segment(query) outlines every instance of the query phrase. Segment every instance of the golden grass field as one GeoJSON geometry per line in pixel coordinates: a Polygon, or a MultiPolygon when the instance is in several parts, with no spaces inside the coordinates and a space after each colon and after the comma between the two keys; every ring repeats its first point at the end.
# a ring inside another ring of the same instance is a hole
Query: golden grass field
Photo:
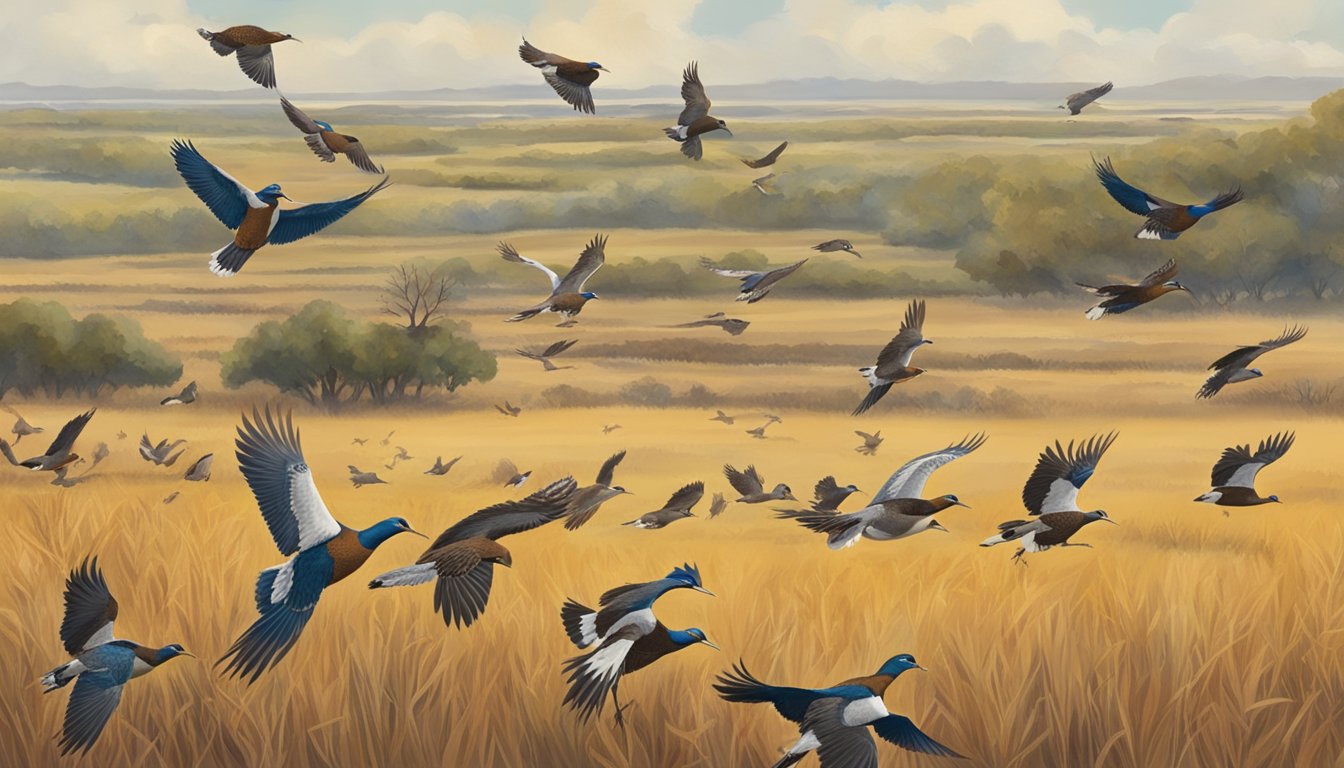
{"type": "MultiPolygon", "coordinates": [[[[905,301],[817,301],[781,289],[759,305],[732,305],[729,280],[721,299],[603,300],[589,306],[575,330],[501,320],[539,298],[540,276],[519,267],[516,289],[461,297],[452,311],[500,361],[498,377],[420,406],[318,412],[260,385],[224,390],[217,357],[261,320],[283,317],[319,296],[373,319],[384,269],[418,255],[492,261],[496,237],[364,238],[334,234],[260,252],[238,279],[218,281],[204,271],[207,252],[138,257],[5,262],[0,298],[58,299],[74,312],[128,312],[185,363],[184,380],[200,380],[199,403],[161,410],[161,392],[124,391],[105,397],[79,446],[108,442],[114,454],[72,490],[15,472],[2,473],[8,533],[0,564],[0,765],[226,766],[766,766],[798,735],[772,708],[724,703],[709,685],[739,657],[766,682],[817,687],[871,672],[890,655],[910,651],[931,671],[901,677],[886,702],[978,767],[1344,766],[1344,527],[1339,514],[1341,409],[1301,409],[1279,394],[1302,378],[1333,384],[1344,345],[1344,318],[1324,308],[1287,315],[1209,310],[1172,295],[1165,310],[1086,322],[1084,293],[1071,300],[931,299],[924,333],[937,342],[916,361],[928,369],[906,392],[1009,391],[1013,407],[903,407],[900,389],[863,418],[798,403],[865,391],[856,371],[896,332],[905,301]],[[568,473],[587,484],[611,452],[629,449],[616,479],[630,489],[576,533],[554,525],[506,539],[515,567],[498,570],[486,615],[467,631],[447,629],[431,608],[431,587],[370,592],[368,578],[418,557],[423,539],[395,537],[356,575],[330,589],[293,653],[252,687],[220,677],[211,665],[252,620],[255,574],[280,560],[231,454],[240,412],[269,401],[293,408],[319,489],[337,518],[356,528],[398,514],[431,536],[473,510],[517,494],[489,481],[501,457],[536,472],[525,492],[568,473]],[[747,504],[652,532],[620,527],[694,479],[728,494],[720,466],[756,464],[769,482],[786,481],[802,499],[826,473],[872,492],[905,460],[983,430],[988,444],[933,475],[928,494],[954,493],[973,507],[938,515],[949,530],[832,553],[820,537],[747,504]],[[677,591],[657,604],[669,627],[701,627],[724,652],[694,646],[626,679],[621,696],[635,702],[622,732],[604,715],[584,726],[563,708],[562,661],[574,654],[558,618],[565,597],[589,603],[610,586],[658,578],[682,562],[697,563],[712,597],[677,591]],[[120,708],[88,758],[60,760],[55,743],[67,692],[42,696],[37,677],[65,659],[58,640],[63,578],[86,554],[97,554],[121,607],[118,636],[153,645],[180,642],[195,653],[129,685],[120,708]],[[1120,436],[1079,498],[1084,509],[1104,508],[1120,525],[1088,527],[1078,538],[1096,548],[1055,549],[1012,564],[1012,546],[977,548],[998,522],[1022,515],[1020,489],[1045,444],[1115,429],[1120,436]],[[857,345],[871,351],[848,363],[729,364],[581,356],[584,346],[671,338],[753,345],[857,345]],[[1261,492],[1281,495],[1285,504],[1230,512],[1195,503],[1222,448],[1296,429],[1297,445],[1259,478],[1261,492]],[[707,420],[712,408],[553,408],[539,392],[559,382],[602,393],[649,375],[681,392],[704,383],[739,420],[731,427],[707,420]],[[1194,400],[1206,364],[1235,345],[1272,337],[1294,320],[1311,325],[1307,340],[1261,359],[1265,379],[1235,386],[1211,403],[1194,400]],[[190,440],[184,462],[170,471],[141,462],[133,446],[141,433],[190,440]],[[545,374],[511,349],[579,337],[567,370],[545,374]],[[753,323],[737,340],[714,329],[660,330],[722,308],[753,323]],[[959,362],[1009,350],[1049,364],[1011,371],[959,362]],[[182,483],[182,466],[207,451],[218,458],[209,484],[182,483]],[[347,463],[378,471],[391,484],[354,490],[345,478],[347,463]],[[876,458],[856,454],[854,428],[886,436],[876,458]],[[394,449],[377,444],[390,429],[416,459],[385,471],[394,449]],[[446,478],[421,475],[436,455],[466,457],[446,478]],[[760,441],[744,435],[768,409],[784,417],[760,441]],[[520,419],[501,417],[490,405],[505,398],[525,408],[520,419]]],[[[607,259],[712,256],[753,247],[782,264],[833,232],[637,231],[612,229],[607,259]]],[[[853,234],[874,265],[952,278],[950,254],[890,246],[853,234]]],[[[591,231],[540,231],[509,237],[525,254],[556,265],[575,255],[591,231]]],[[[56,427],[88,403],[8,400],[34,424],[56,427]]],[[[942,764],[879,742],[882,765],[942,764]]],[[[326,172],[296,147],[291,162],[314,178],[326,172]]]]}

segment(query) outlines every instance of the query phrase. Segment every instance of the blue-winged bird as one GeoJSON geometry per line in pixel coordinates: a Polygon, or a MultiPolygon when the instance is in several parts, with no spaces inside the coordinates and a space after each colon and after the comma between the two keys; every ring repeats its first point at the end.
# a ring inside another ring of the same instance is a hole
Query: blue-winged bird
{"type": "Polygon", "coordinates": [[[914,352],[924,345],[934,343],[922,335],[922,328],[925,318],[926,308],[924,300],[914,300],[908,306],[898,333],[878,354],[876,364],[858,369],[862,376],[867,380],[870,390],[851,415],[859,415],[869,410],[896,384],[905,382],[924,373],[924,369],[910,365],[914,352]]]}
{"type": "Polygon", "coordinates": [[[637,519],[622,524],[643,529],[661,529],[674,522],[695,515],[690,511],[704,496],[704,483],[699,481],[688,484],[676,491],[660,509],[646,513],[637,519]]]}
{"type": "Polygon", "coordinates": [[[61,430],[43,455],[19,461],[7,441],[0,438],[0,452],[12,465],[35,471],[54,471],[73,464],[80,460],[80,456],[72,450],[75,442],[97,410],[92,409],[71,419],[61,430]]]}
{"type": "Polygon", "coordinates": [[[817,751],[823,768],[877,768],[877,751],[869,727],[881,738],[905,750],[944,757],[959,758],[963,756],[925,735],[908,717],[889,713],[882,698],[887,689],[903,672],[914,669],[924,670],[910,654],[900,654],[885,661],[874,675],[853,678],[827,688],[813,689],[769,685],[754,677],[741,661],[728,672],[720,674],[714,687],[725,700],[738,703],[769,703],[786,719],[798,725],[801,737],[773,767],[782,768],[797,764],[810,752],[817,751]]]}
{"type": "Polygon", "coordinates": [[[768,493],[764,491],[763,479],[753,465],[747,467],[746,471],[739,471],[731,465],[725,465],[723,471],[730,484],[740,495],[735,501],[742,503],[754,504],[773,501],[796,500],[787,484],[779,483],[768,493]]]}
{"type": "Polygon", "coordinates": [[[365,201],[390,184],[387,178],[360,194],[341,200],[304,205],[293,209],[279,209],[280,198],[289,200],[278,184],[271,184],[255,192],[204,158],[191,143],[174,140],[171,151],[177,170],[188,186],[221,223],[236,233],[233,241],[211,254],[209,265],[211,272],[223,277],[231,276],[241,269],[254,252],[268,244],[283,245],[317,233],[347,215],[365,201]]]}
{"type": "Polygon", "coordinates": [[[933,518],[934,514],[955,506],[968,507],[956,495],[947,494],[931,499],[923,498],[924,486],[931,475],[939,468],[978,449],[987,440],[983,434],[977,434],[945,448],[916,457],[902,466],[887,480],[864,508],[851,513],[839,514],[824,511],[806,514],[787,514],[782,516],[797,520],[803,526],[815,532],[827,534],[827,547],[834,550],[852,546],[862,537],[878,541],[901,539],[928,530],[947,530],[933,518]]]}
{"type": "Polygon", "coordinates": [[[524,38],[517,51],[521,59],[541,71],[546,82],[554,89],[556,93],[577,111],[596,114],[590,87],[598,78],[600,72],[610,72],[595,61],[581,62],[538,49],[524,38]]]}
{"type": "Polygon", "coordinates": [[[1205,216],[1228,207],[1242,200],[1243,195],[1239,186],[1204,203],[1191,205],[1175,203],[1151,195],[1127,183],[1117,175],[1109,158],[1100,162],[1094,161],[1094,169],[1101,183],[1112,197],[1130,212],[1146,217],[1147,221],[1142,228],[1135,233],[1135,238],[1146,239],[1175,240],[1183,232],[1191,228],[1205,216]]]}
{"type": "Polygon", "coordinates": [[[1120,314],[1152,301],[1170,292],[1183,291],[1190,293],[1189,289],[1174,278],[1178,270],[1176,262],[1172,259],[1148,275],[1136,285],[1120,284],[1097,286],[1080,283],[1075,284],[1100,298],[1099,302],[1085,311],[1086,319],[1094,320],[1113,314],[1120,314]]]}
{"type": "Polygon", "coordinates": [[[813,246],[812,249],[823,253],[838,252],[846,252],[858,258],[862,258],[861,254],[855,250],[851,242],[846,239],[832,239],[813,246]]]}
{"type": "Polygon", "coordinates": [[[1306,336],[1307,328],[1299,325],[1284,330],[1278,338],[1264,341],[1258,344],[1241,347],[1221,357],[1210,364],[1209,369],[1215,371],[1200,388],[1196,395],[1197,398],[1210,398],[1219,393],[1224,386],[1263,377],[1261,369],[1247,367],[1264,353],[1293,343],[1306,336]]]}
{"type": "Polygon", "coordinates": [[[757,169],[773,165],[788,146],[790,142],[784,141],[764,156],[757,160],[742,159],[742,162],[750,168],[757,169]]]}
{"type": "Polygon", "coordinates": [[[157,648],[146,647],[131,641],[114,639],[114,625],[119,609],[95,558],[85,560],[67,578],[64,596],[65,612],[59,631],[65,651],[75,658],[45,674],[40,681],[45,694],[75,682],[67,707],[59,743],[63,755],[75,751],[87,752],[93,746],[120,702],[124,686],[131,679],[142,676],[167,661],[180,656],[190,656],[179,643],[157,648]]]}
{"type": "Polygon", "coordinates": [[[1052,547],[1092,546],[1086,543],[1071,543],[1070,538],[1086,525],[1101,520],[1116,524],[1104,510],[1080,511],[1077,504],[1078,492],[1095,471],[1100,459],[1115,440],[1116,433],[1097,435],[1076,445],[1072,440],[1066,449],[1058,440],[1040,454],[1035,468],[1024,486],[1022,500],[1033,519],[1008,521],[999,525],[1000,533],[983,541],[980,546],[988,547],[1007,541],[1017,541],[1020,545],[1012,560],[1020,562],[1023,553],[1044,551],[1052,547]]]}
{"type": "Polygon", "coordinates": [[[571,599],[567,600],[561,610],[563,625],[571,641],[580,649],[595,648],[591,652],[566,660],[564,667],[571,685],[563,701],[585,721],[601,711],[609,693],[616,708],[615,720],[622,725],[624,708],[618,701],[618,686],[623,676],[649,665],[664,656],[695,644],[702,644],[718,649],[700,629],[670,630],[654,617],[652,606],[661,596],[676,589],[689,589],[713,595],[703,587],[698,569],[688,564],[673,570],[665,578],[650,582],[629,584],[609,590],[600,597],[599,610],[595,611],[571,599]]]}
{"type": "Polygon", "coordinates": [[[187,385],[177,394],[163,398],[160,402],[160,406],[186,405],[195,402],[198,396],[198,389],[196,381],[192,381],[187,385]]]}
{"type": "Polygon", "coordinates": [[[218,663],[227,663],[225,673],[254,682],[269,668],[280,662],[297,642],[325,589],[357,571],[381,544],[403,532],[418,534],[402,517],[389,517],[363,530],[352,529],[337,521],[324,504],[302,451],[299,434],[290,415],[274,416],[268,406],[263,414],[254,409],[251,421],[244,414],[235,444],[238,464],[280,553],[293,558],[261,572],[255,586],[255,603],[260,616],[231,646],[218,663]]]}
{"type": "Polygon", "coordinates": [[[301,42],[290,34],[270,31],[253,25],[240,25],[227,28],[218,32],[211,32],[199,27],[197,32],[219,56],[226,57],[235,53],[240,68],[251,80],[267,88],[276,87],[273,55],[271,45],[290,40],[301,42]]]}
{"type": "Polygon", "coordinates": [[[553,483],[523,499],[502,502],[474,512],[445,530],[413,564],[381,574],[368,584],[371,589],[417,585],[435,581],[434,610],[441,614],[445,624],[468,628],[484,611],[490,596],[495,565],[512,566],[511,553],[496,541],[503,537],[534,529],[564,516],[567,503],[576,489],[574,478],[566,477],[553,483]]]}
{"type": "Polygon", "coordinates": [[[692,61],[684,70],[681,91],[685,106],[679,117],[677,126],[663,129],[667,137],[681,144],[681,151],[686,157],[699,161],[702,157],[701,135],[720,130],[732,135],[725,122],[708,114],[711,104],[698,75],[698,64],[692,61]]]}
{"type": "Polygon", "coordinates": [[[1281,502],[1277,495],[1260,497],[1254,486],[1259,471],[1281,458],[1291,447],[1295,438],[1294,432],[1276,434],[1261,441],[1254,455],[1250,450],[1250,445],[1239,445],[1226,448],[1212,469],[1211,478],[1212,489],[1193,500],[1222,506],[1251,506],[1281,502]]]}
{"type": "Polygon", "coordinates": [[[614,471],[626,455],[626,451],[622,450],[614,454],[603,463],[593,485],[583,487],[573,494],[567,505],[564,527],[568,530],[575,530],[590,520],[603,503],[619,495],[629,493],[622,487],[614,484],[614,471]]]}
{"type": "Polygon", "coordinates": [[[737,279],[742,282],[736,300],[754,303],[764,298],[777,283],[790,275],[806,263],[807,258],[793,264],[764,271],[727,269],[720,267],[707,258],[702,257],[700,261],[701,266],[718,275],[737,279]]]}
{"type": "Polygon", "coordinates": [[[542,363],[545,372],[574,368],[574,366],[557,366],[552,362],[551,358],[566,351],[578,342],[576,340],[561,340],[553,343],[541,351],[533,351],[516,348],[515,352],[521,356],[542,363]]]}
{"type": "Polygon", "coordinates": [[[508,322],[517,322],[545,313],[560,314],[565,320],[556,327],[567,327],[576,323],[579,315],[587,301],[600,298],[595,292],[583,290],[587,280],[605,264],[605,250],[606,236],[599,234],[585,247],[572,269],[562,279],[550,269],[536,261],[522,256],[509,243],[500,243],[498,250],[504,260],[528,265],[543,272],[550,280],[553,290],[546,300],[509,318],[508,322]]]}
{"type": "Polygon", "coordinates": [[[1083,108],[1110,92],[1113,88],[1113,83],[1109,81],[1099,86],[1069,95],[1065,103],[1058,108],[1068,110],[1071,116],[1077,116],[1083,108]]]}
{"type": "Polygon", "coordinates": [[[365,172],[380,175],[384,174],[383,168],[372,161],[358,138],[339,133],[327,122],[314,120],[282,96],[281,101],[282,108],[291,123],[303,133],[307,144],[317,157],[324,162],[335,162],[335,154],[344,154],[352,165],[365,172]]]}

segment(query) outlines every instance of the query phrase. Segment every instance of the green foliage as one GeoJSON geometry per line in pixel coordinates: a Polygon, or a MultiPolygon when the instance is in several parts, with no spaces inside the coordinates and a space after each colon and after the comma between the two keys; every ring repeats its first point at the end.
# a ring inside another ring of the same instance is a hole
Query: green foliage
{"type": "Polygon", "coordinates": [[[104,391],[125,387],[168,386],[181,377],[182,365],[160,345],[144,337],[140,324],[130,318],[93,314],[76,321],[61,304],[21,299],[10,304],[0,305],[0,397],[12,390],[27,396],[40,392],[54,398],[73,393],[82,397],[95,397],[104,391]]]}

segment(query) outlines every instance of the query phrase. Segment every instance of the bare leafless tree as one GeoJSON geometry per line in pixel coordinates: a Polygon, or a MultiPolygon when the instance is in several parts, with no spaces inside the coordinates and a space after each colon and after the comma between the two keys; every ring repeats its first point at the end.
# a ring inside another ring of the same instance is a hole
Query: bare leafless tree
{"type": "Polygon", "coordinates": [[[423,264],[407,262],[394,268],[388,278],[384,287],[383,306],[384,313],[403,319],[408,332],[412,334],[423,333],[446,309],[445,304],[450,298],[458,282],[449,275],[445,266],[431,267],[423,264]]]}

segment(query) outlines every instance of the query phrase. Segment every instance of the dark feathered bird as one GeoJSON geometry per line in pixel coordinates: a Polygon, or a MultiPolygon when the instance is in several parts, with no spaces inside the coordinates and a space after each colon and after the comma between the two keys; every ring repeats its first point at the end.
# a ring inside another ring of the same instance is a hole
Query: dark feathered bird
{"type": "Polygon", "coordinates": [[[893,385],[907,381],[925,372],[922,368],[910,366],[913,353],[925,344],[933,344],[932,340],[925,338],[922,333],[926,310],[924,300],[915,300],[909,304],[898,333],[878,354],[876,364],[858,369],[867,381],[870,389],[863,401],[853,410],[852,415],[859,415],[869,410],[888,392],[893,385]]]}
{"type": "Polygon", "coordinates": [[[699,481],[688,484],[676,491],[660,509],[646,513],[637,519],[622,524],[643,529],[661,529],[674,522],[694,515],[691,511],[704,495],[704,483],[699,481]]]}
{"type": "Polygon", "coordinates": [[[1072,116],[1078,115],[1083,108],[1110,92],[1113,88],[1113,83],[1108,81],[1102,85],[1069,95],[1066,100],[1066,104],[1058,106],[1062,109],[1067,109],[1072,116]]]}
{"type": "Polygon", "coordinates": [[[501,414],[512,417],[518,417],[522,411],[521,407],[512,405],[507,399],[503,404],[495,404],[494,406],[501,414]]]}
{"type": "Polygon", "coordinates": [[[478,510],[444,531],[413,564],[381,574],[368,584],[371,589],[415,585],[435,581],[434,610],[442,615],[445,625],[468,627],[484,612],[490,595],[495,565],[512,566],[511,553],[496,541],[502,537],[530,530],[564,517],[566,505],[577,487],[572,477],[565,477],[521,500],[507,501],[478,510]]]}
{"type": "Polygon", "coordinates": [[[143,459],[158,466],[171,467],[185,453],[185,449],[173,453],[180,446],[188,441],[182,439],[178,439],[171,442],[167,439],[160,440],[157,444],[153,444],[145,432],[138,445],[139,453],[143,459]]]}
{"type": "Polygon", "coordinates": [[[725,313],[719,312],[708,315],[703,319],[664,327],[673,328],[684,328],[717,327],[733,336],[740,336],[751,323],[741,319],[726,317],[725,313]]]}
{"type": "Polygon", "coordinates": [[[765,492],[762,478],[754,466],[748,466],[745,471],[739,471],[731,465],[725,465],[723,471],[730,484],[741,495],[734,501],[752,504],[774,501],[795,500],[788,485],[782,483],[778,484],[769,492],[765,492]]]}
{"type": "Polygon", "coordinates": [[[1197,393],[1196,398],[1210,398],[1219,393],[1224,386],[1254,379],[1264,376],[1260,369],[1247,367],[1260,356],[1269,351],[1283,347],[1298,341],[1306,335],[1308,329],[1302,325],[1285,329],[1278,338],[1239,348],[1214,361],[1208,368],[1215,371],[1206,381],[1197,393]]]}
{"type": "Polygon", "coordinates": [[[213,453],[208,453],[201,457],[191,464],[184,474],[184,479],[193,482],[203,482],[210,481],[213,462],[213,453]]]}
{"type": "Polygon", "coordinates": [[[813,250],[826,253],[833,252],[846,252],[858,258],[862,258],[861,254],[855,250],[851,242],[845,239],[833,239],[818,244],[812,247],[813,250]]]}
{"type": "Polygon", "coordinates": [[[784,141],[766,155],[756,160],[742,159],[742,162],[750,168],[757,169],[773,165],[788,146],[790,142],[784,141]]]}
{"type": "Polygon", "coordinates": [[[61,430],[43,455],[19,461],[7,441],[0,438],[0,451],[10,464],[34,471],[54,471],[76,463],[81,457],[73,451],[74,444],[96,411],[92,409],[71,419],[61,430]]]}
{"type": "Polygon", "coordinates": [[[542,363],[545,372],[574,368],[572,366],[557,366],[552,362],[551,358],[564,352],[576,344],[578,340],[561,340],[551,344],[541,351],[532,351],[520,349],[514,350],[518,355],[542,363]]]}
{"type": "Polygon", "coordinates": [[[541,71],[546,82],[554,89],[556,93],[577,111],[595,114],[590,87],[599,77],[599,72],[610,72],[595,61],[581,62],[538,49],[524,38],[517,51],[521,59],[541,71]]]}
{"type": "Polygon", "coordinates": [[[1112,314],[1120,314],[1152,301],[1168,293],[1175,291],[1190,291],[1174,278],[1178,271],[1176,263],[1173,259],[1148,275],[1136,285],[1122,284],[1104,285],[1099,287],[1081,283],[1076,284],[1101,298],[1099,302],[1084,312],[1087,319],[1094,320],[1112,314]]]}
{"type": "Polygon", "coordinates": [[[793,264],[764,271],[727,269],[720,267],[707,258],[702,258],[700,262],[701,266],[718,275],[741,280],[740,292],[736,300],[754,303],[764,298],[778,282],[789,276],[807,262],[807,258],[793,264]]]}
{"type": "Polygon", "coordinates": [[[720,410],[716,410],[716,415],[710,418],[711,421],[717,421],[731,426],[735,421],[735,417],[731,416],[720,410]]]}
{"type": "Polygon", "coordinates": [[[388,484],[377,476],[375,472],[365,472],[353,465],[348,465],[349,478],[355,488],[359,488],[365,485],[380,484],[388,484]]]}
{"type": "Polygon", "coordinates": [[[218,32],[211,32],[199,27],[197,32],[219,56],[224,57],[235,54],[240,68],[250,79],[266,88],[276,88],[276,83],[272,44],[290,40],[301,42],[290,34],[270,31],[253,25],[240,25],[227,28],[218,32]]]}
{"type": "Polygon", "coordinates": [[[840,486],[832,475],[828,475],[817,482],[814,488],[814,495],[813,500],[809,508],[805,510],[795,510],[778,508],[774,511],[780,512],[779,518],[794,519],[806,515],[834,515],[838,513],[838,507],[851,495],[861,491],[858,487],[852,484],[840,486]]]}
{"type": "Polygon", "coordinates": [[[585,247],[572,269],[562,278],[549,268],[531,259],[524,257],[508,243],[499,243],[498,250],[504,260],[531,266],[547,275],[552,285],[552,292],[546,300],[509,318],[508,322],[518,322],[545,313],[560,314],[564,319],[557,327],[567,327],[576,323],[578,315],[589,300],[600,298],[596,293],[584,290],[585,282],[605,264],[605,252],[606,236],[599,234],[585,247]]]}
{"type": "Polygon", "coordinates": [[[457,462],[461,460],[462,456],[455,457],[446,463],[442,461],[441,456],[436,456],[435,462],[433,466],[423,473],[427,475],[442,476],[447,474],[457,462]]]}
{"type": "Polygon", "coordinates": [[[595,483],[584,487],[575,492],[570,500],[566,509],[567,518],[564,525],[567,530],[575,530],[590,520],[603,503],[619,495],[629,493],[622,487],[614,484],[614,473],[616,468],[626,456],[626,451],[622,450],[614,454],[605,461],[598,472],[595,483]]]}
{"type": "Polygon", "coordinates": [[[361,171],[380,175],[384,174],[384,169],[372,161],[363,145],[358,138],[337,132],[328,122],[314,120],[282,96],[281,101],[282,109],[292,124],[304,134],[306,144],[321,161],[330,163],[334,162],[337,154],[344,154],[352,164],[361,171]]]}
{"type": "Polygon", "coordinates": [[[1244,197],[1239,186],[1202,204],[1188,205],[1171,202],[1149,194],[1129,184],[1119,177],[1109,159],[1100,162],[1094,161],[1094,169],[1101,183],[1112,197],[1130,212],[1146,217],[1147,221],[1135,234],[1136,239],[1149,239],[1174,240],[1182,233],[1197,224],[1203,217],[1241,201],[1244,197]]]}
{"type": "Polygon", "coordinates": [[[31,425],[21,414],[11,407],[6,405],[0,405],[2,409],[14,416],[16,420],[11,430],[15,437],[13,445],[17,446],[25,436],[40,434],[44,432],[44,428],[31,425]]]}
{"type": "Polygon", "coordinates": [[[183,405],[192,403],[196,401],[198,394],[197,381],[192,381],[187,385],[177,394],[163,398],[160,402],[161,406],[183,405]]]}
{"type": "Polygon", "coordinates": [[[667,137],[681,144],[681,151],[686,157],[699,161],[703,154],[701,138],[704,134],[720,130],[732,135],[725,122],[708,114],[711,107],[711,103],[699,78],[697,63],[691,62],[684,71],[681,92],[685,106],[678,119],[678,126],[663,129],[667,137]]]}
{"type": "Polygon", "coordinates": [[[1259,471],[1283,457],[1293,444],[1295,437],[1294,433],[1288,432],[1275,435],[1260,441],[1257,451],[1252,455],[1249,445],[1238,445],[1225,449],[1211,472],[1211,490],[1198,497],[1194,501],[1224,506],[1250,506],[1281,502],[1277,495],[1260,497],[1254,486],[1259,471]]]}

